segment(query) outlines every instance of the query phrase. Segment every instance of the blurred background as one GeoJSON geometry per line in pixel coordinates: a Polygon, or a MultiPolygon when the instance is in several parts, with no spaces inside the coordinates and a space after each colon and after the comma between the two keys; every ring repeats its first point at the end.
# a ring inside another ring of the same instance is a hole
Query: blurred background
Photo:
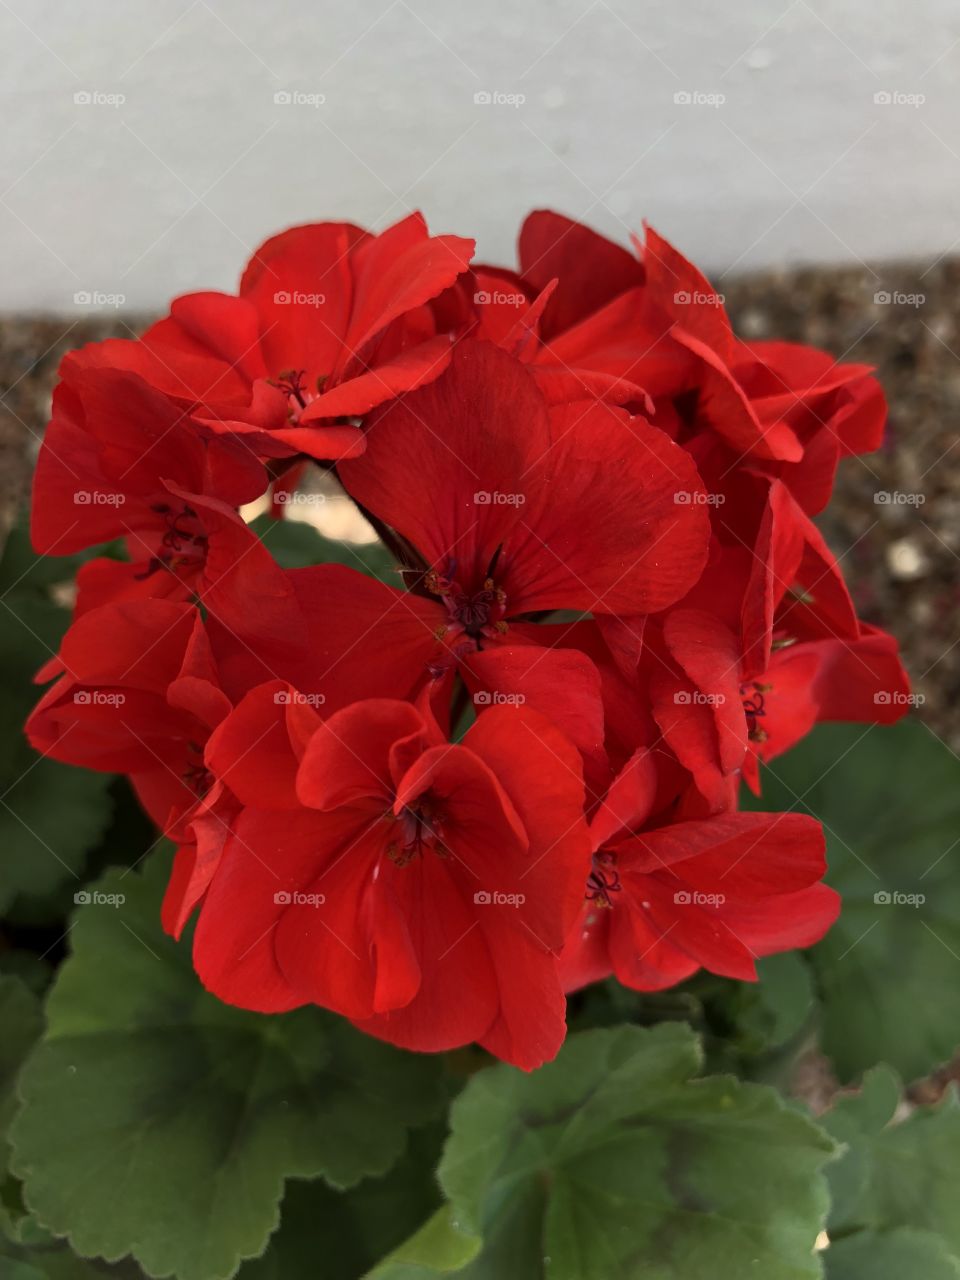
{"type": "Polygon", "coordinates": [[[266,235],[297,221],[344,218],[378,229],[420,207],[434,231],[476,235],[480,260],[512,264],[517,227],[530,208],[552,206],[623,242],[645,217],[712,276],[742,335],[812,342],[842,358],[876,364],[892,403],[887,443],[880,455],[847,463],[824,528],[848,575],[860,611],[900,636],[930,725],[960,748],[960,434],[960,336],[957,332],[960,234],[960,10],[952,0],[742,0],[738,5],[629,3],[624,0],[535,0],[467,5],[434,0],[257,4],[252,0],[0,1],[5,129],[0,140],[0,471],[5,519],[25,492],[60,355],[92,337],[132,335],[178,291],[234,287],[245,259],[266,235]],[[914,495],[909,502],[883,501],[890,492],[914,495]]]}

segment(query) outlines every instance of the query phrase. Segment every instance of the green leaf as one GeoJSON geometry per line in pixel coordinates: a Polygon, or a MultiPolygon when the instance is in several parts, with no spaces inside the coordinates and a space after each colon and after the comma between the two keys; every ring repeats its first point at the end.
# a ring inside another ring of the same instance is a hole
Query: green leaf
{"type": "Polygon", "coordinates": [[[0,594],[0,666],[5,674],[0,696],[0,849],[0,911],[6,911],[20,896],[36,900],[57,892],[64,886],[78,886],[88,852],[102,834],[110,817],[109,775],[88,773],[40,757],[28,744],[23,734],[24,721],[41,694],[32,681],[37,670],[56,652],[70,615],[48,595],[49,583],[69,577],[76,565],[58,560],[56,577],[47,563],[25,553],[22,530],[13,531],[0,562],[0,582],[7,584],[0,594]]]}
{"type": "Polygon", "coordinates": [[[17,978],[37,996],[42,995],[49,984],[52,972],[50,964],[43,957],[24,949],[0,950],[0,974],[17,978]]]}
{"type": "Polygon", "coordinates": [[[556,1060],[530,1076],[501,1065],[474,1076],[452,1108],[452,1131],[439,1172],[441,1185],[453,1206],[459,1230],[483,1236],[483,1252],[462,1274],[472,1280],[617,1280],[641,1276],[648,1280],[740,1280],[749,1273],[770,1280],[800,1280],[822,1274],[812,1248],[828,1207],[821,1166],[835,1150],[832,1141],[800,1113],[786,1107],[773,1090],[723,1077],[692,1079],[700,1065],[700,1046],[688,1027],[666,1023],[651,1030],[632,1027],[588,1031],[570,1038],[556,1060]]]}
{"type": "Polygon", "coordinates": [[[401,585],[395,562],[383,543],[349,543],[326,538],[307,522],[287,519],[277,520],[265,513],[252,521],[249,527],[264,543],[281,566],[290,569],[325,563],[342,564],[398,587],[401,585]]]}
{"type": "Polygon", "coordinates": [[[0,1137],[5,1133],[5,1124],[17,1074],[27,1054],[41,1033],[43,1026],[43,1017],[38,998],[19,977],[4,974],[0,976],[0,1021],[4,1034],[0,1044],[0,1137]]]}
{"type": "Polygon", "coordinates": [[[848,1233],[872,1221],[867,1202],[870,1180],[873,1174],[873,1141],[892,1119],[900,1102],[901,1090],[899,1077],[886,1066],[877,1066],[865,1076],[859,1093],[841,1095],[820,1122],[831,1136],[844,1144],[844,1155],[827,1168],[830,1204],[827,1225],[828,1231],[848,1233]]]}
{"type": "Polygon", "coordinates": [[[828,1169],[832,1200],[828,1229],[833,1241],[828,1252],[828,1276],[873,1276],[866,1268],[874,1263],[877,1276],[952,1276],[946,1261],[960,1259],[960,1105],[952,1091],[938,1107],[921,1107],[900,1120],[901,1084],[891,1069],[881,1066],[868,1073],[858,1094],[840,1096],[831,1111],[821,1119],[823,1126],[846,1146],[842,1158],[828,1169]],[[889,1259],[911,1259],[915,1252],[920,1260],[929,1253],[936,1263],[909,1265],[904,1261],[898,1274],[889,1259]]]}
{"type": "Polygon", "coordinates": [[[950,1253],[943,1239],[928,1233],[903,1228],[879,1233],[865,1232],[832,1243],[823,1255],[827,1280],[960,1280],[960,1262],[950,1253]]]}
{"type": "Polygon", "coordinates": [[[787,952],[763,958],[757,962],[759,1007],[756,1014],[756,1028],[767,1049],[779,1048],[798,1034],[805,1025],[814,1006],[813,986],[809,969],[797,952],[787,952]]]}
{"type": "Polygon", "coordinates": [[[354,1280],[401,1242],[440,1204],[441,1199],[435,1176],[446,1133],[445,1123],[437,1122],[411,1132],[409,1149],[384,1177],[365,1179],[347,1192],[336,1192],[321,1181],[289,1180],[282,1204],[280,1226],[262,1257],[243,1264],[237,1280],[291,1280],[322,1275],[323,1280],[354,1280]]]}
{"type": "Polygon", "coordinates": [[[29,530],[29,519],[26,512],[22,512],[8,534],[0,558],[0,596],[5,598],[14,593],[44,595],[53,587],[71,582],[82,564],[95,556],[103,556],[125,559],[122,540],[92,548],[80,553],[66,556],[38,556],[32,549],[29,530]]]}
{"type": "Polygon", "coordinates": [[[956,1255],[960,1258],[960,1105],[952,1091],[938,1107],[918,1109],[905,1122],[887,1127],[876,1138],[873,1149],[873,1168],[869,1194],[870,1217],[874,1226],[906,1226],[926,1229],[942,1235],[956,1255]]]}
{"type": "Polygon", "coordinates": [[[241,1259],[259,1255],[276,1224],[285,1177],[323,1177],[340,1188],[389,1169],[405,1149],[407,1127],[431,1116],[443,1094],[438,1059],[403,1052],[355,1031],[346,1021],[312,1007],[277,1016],[258,1015],[225,1006],[199,988],[187,948],[162,934],[158,913],[169,860],[152,857],[141,874],[112,871],[95,886],[107,898],[79,907],[71,937],[73,953],[63,966],[47,1001],[48,1028],[20,1075],[21,1110],[11,1130],[15,1172],[23,1179],[26,1204],[53,1233],[68,1236],[77,1253],[115,1259],[131,1252],[149,1274],[188,1280],[215,1280],[233,1274],[241,1259]]]}
{"type": "Polygon", "coordinates": [[[4,1280],[143,1280],[143,1272],[128,1261],[112,1266],[95,1259],[81,1259],[59,1243],[42,1246],[21,1247],[3,1244],[0,1240],[0,1277],[4,1280]]]}
{"type": "Polygon", "coordinates": [[[15,1089],[17,1076],[27,1055],[43,1030],[43,1017],[39,1000],[18,977],[3,975],[0,979],[0,1026],[4,1030],[0,1045],[0,1231],[12,1240],[23,1240],[25,1231],[30,1234],[30,1219],[23,1206],[19,1181],[9,1173],[10,1150],[7,1140],[7,1132],[16,1107],[15,1089]]]}
{"type": "Polygon", "coordinates": [[[827,1230],[848,1232],[872,1221],[873,1216],[868,1207],[869,1188],[873,1172],[874,1140],[893,1118],[901,1098],[901,1084],[895,1073],[881,1064],[866,1074],[859,1093],[839,1096],[830,1111],[819,1122],[845,1149],[842,1157],[827,1168],[827,1176],[832,1197],[827,1230]]]}
{"type": "Polygon", "coordinates": [[[89,854],[109,825],[111,806],[109,791],[112,775],[81,770],[38,757],[25,746],[21,757],[23,766],[16,780],[9,784],[0,805],[0,848],[4,849],[0,872],[0,910],[8,908],[21,897],[30,900],[72,896],[68,890],[79,890],[89,854]]]}
{"type": "Polygon", "coordinates": [[[0,1247],[0,1264],[2,1268],[0,1274],[7,1280],[44,1280],[43,1273],[28,1262],[6,1255],[4,1250],[0,1247]]]}
{"type": "Polygon", "coordinates": [[[476,1257],[482,1243],[477,1236],[466,1234],[458,1228],[451,1205],[445,1205],[436,1211],[419,1230],[371,1271],[365,1280],[429,1280],[433,1277],[458,1272],[476,1257]]]}
{"type": "Polygon", "coordinates": [[[829,881],[844,899],[840,920],[811,953],[822,1003],[822,1041],[841,1078],[847,1081],[878,1061],[887,1061],[908,1079],[924,1074],[934,1065],[951,1057],[960,1039],[960,885],[955,844],[960,826],[960,761],[919,722],[910,720],[888,728],[827,724],[763,773],[763,796],[752,808],[810,811],[824,823],[828,843],[829,881]]]}

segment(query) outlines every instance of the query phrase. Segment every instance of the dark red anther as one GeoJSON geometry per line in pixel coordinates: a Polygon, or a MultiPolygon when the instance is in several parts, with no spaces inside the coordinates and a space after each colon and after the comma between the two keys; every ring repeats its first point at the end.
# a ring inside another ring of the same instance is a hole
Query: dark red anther
{"type": "Polygon", "coordinates": [[[622,888],[614,854],[609,851],[601,850],[593,855],[591,871],[587,879],[586,899],[606,908],[613,906],[609,894],[620,892],[622,888]]]}

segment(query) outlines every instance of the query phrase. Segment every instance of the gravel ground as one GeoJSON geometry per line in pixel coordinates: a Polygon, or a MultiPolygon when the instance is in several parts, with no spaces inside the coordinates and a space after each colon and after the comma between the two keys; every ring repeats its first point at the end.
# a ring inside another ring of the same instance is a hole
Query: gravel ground
{"type": "MultiPolygon", "coordinates": [[[[793,340],[819,345],[840,357],[875,366],[888,394],[890,414],[884,448],[865,460],[851,459],[843,463],[834,500],[821,525],[843,567],[861,615],[893,632],[901,642],[917,693],[924,699],[919,712],[934,732],[960,751],[960,359],[960,258],[925,269],[908,265],[785,271],[742,278],[722,285],[736,329],[745,337],[793,340]]],[[[30,470],[46,417],[57,366],[64,352],[87,341],[108,336],[130,336],[141,324],[135,318],[106,315],[70,322],[62,318],[0,317],[0,519],[7,521],[28,488],[30,470]]]]}

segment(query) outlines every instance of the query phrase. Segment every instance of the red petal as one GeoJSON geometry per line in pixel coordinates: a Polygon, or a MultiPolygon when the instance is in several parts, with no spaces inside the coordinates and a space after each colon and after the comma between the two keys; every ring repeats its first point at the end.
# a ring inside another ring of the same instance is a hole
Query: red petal
{"type": "Polygon", "coordinates": [[[519,506],[514,502],[496,501],[496,495],[511,496],[529,484],[529,471],[549,449],[550,439],[545,405],[527,369],[498,349],[485,343],[466,341],[456,347],[449,369],[440,379],[375,413],[370,422],[366,454],[339,467],[340,477],[351,494],[414,545],[431,565],[442,569],[451,558],[466,568],[467,576],[484,573],[491,556],[517,522],[519,506]]]}
{"type": "Polygon", "coordinates": [[[559,278],[559,287],[544,315],[541,328],[545,338],[567,329],[584,317],[598,310],[617,295],[644,282],[644,267],[630,252],[581,224],[549,210],[537,210],[527,216],[520,233],[518,251],[521,274],[537,293],[554,278],[559,278]]]}
{"type": "Polygon", "coordinates": [[[554,444],[533,463],[526,484],[532,498],[521,509],[521,529],[511,538],[506,587],[510,608],[527,611],[569,608],[602,613],[633,614],[659,611],[683,596],[697,580],[706,562],[710,523],[705,506],[694,499],[704,491],[691,456],[644,420],[602,404],[581,403],[554,410],[551,416],[554,444]],[[679,492],[687,501],[674,500],[679,492]]]}
{"type": "Polygon", "coordinates": [[[282,681],[274,681],[251,690],[211,735],[205,751],[205,761],[209,769],[224,782],[244,805],[264,809],[291,809],[299,807],[296,789],[296,780],[303,744],[320,722],[319,716],[300,694],[282,681]]]}
{"type": "Polygon", "coordinates": [[[468,731],[462,742],[488,764],[509,796],[527,832],[530,847],[516,865],[504,865],[496,871],[500,882],[478,886],[482,889],[524,893],[526,900],[520,909],[508,906],[499,910],[519,915],[524,927],[542,948],[560,952],[581,903],[590,861],[590,838],[583,815],[583,786],[580,759],[572,744],[547,719],[525,708],[498,707],[483,713],[468,731]]]}
{"type": "Polygon", "coordinates": [[[304,371],[309,388],[314,389],[318,378],[329,375],[339,359],[350,316],[352,289],[349,260],[351,252],[368,237],[359,227],[346,223],[319,223],[294,227],[264,242],[251,258],[240,283],[240,294],[255,306],[259,319],[262,349],[267,370],[273,378],[286,371],[304,371]]]}
{"type": "Polygon", "coordinates": [[[399,773],[393,762],[398,759],[407,765],[411,748],[421,750],[425,747],[426,727],[416,708],[406,702],[369,698],[337,711],[319,727],[306,746],[297,781],[297,791],[301,803],[315,809],[330,810],[369,797],[376,797],[389,806],[392,802],[399,773]]]}
{"type": "Polygon", "coordinates": [[[819,823],[809,816],[795,813],[745,813],[719,814],[704,821],[682,822],[632,837],[617,847],[624,860],[624,879],[660,873],[663,881],[680,890],[689,886],[707,894],[717,894],[740,902],[803,889],[821,878],[825,870],[823,833],[819,823]]]}
{"type": "Polygon", "coordinates": [[[353,311],[345,346],[350,355],[358,356],[364,347],[392,321],[437,296],[452,284],[468,266],[475,247],[475,241],[451,235],[429,236],[421,215],[414,214],[377,236],[366,241],[356,253],[354,262],[355,292],[353,311]]]}
{"type": "Polygon", "coordinates": [[[540,713],[557,725],[600,773],[606,768],[606,755],[603,748],[604,724],[600,676],[591,660],[578,650],[527,645],[506,646],[498,644],[466,656],[461,660],[461,673],[479,711],[498,703],[522,705],[540,713]]]}
{"type": "Polygon", "coordinates": [[[315,398],[301,416],[302,427],[324,417],[359,416],[402,393],[415,389],[438,378],[449,364],[452,348],[448,337],[442,335],[401,352],[395,357],[339,384],[315,398]]]}

